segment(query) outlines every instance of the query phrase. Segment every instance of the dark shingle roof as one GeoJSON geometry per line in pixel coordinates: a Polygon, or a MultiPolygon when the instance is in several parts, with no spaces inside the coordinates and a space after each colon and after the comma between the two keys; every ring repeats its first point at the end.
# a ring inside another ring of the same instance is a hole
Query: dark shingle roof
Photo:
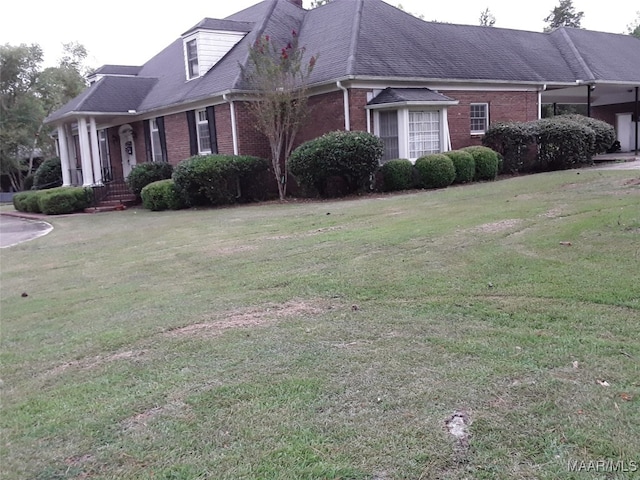
{"type": "Polygon", "coordinates": [[[57,120],[71,112],[127,113],[131,110],[138,110],[142,102],[158,81],[156,78],[128,77],[113,77],[105,76],[89,87],[77,97],[55,112],[47,118],[48,122],[57,120]]]}
{"type": "Polygon", "coordinates": [[[456,100],[427,88],[386,88],[368,103],[369,106],[391,104],[415,102],[424,103],[431,103],[456,102],[456,100]]]}
{"type": "Polygon", "coordinates": [[[243,22],[228,20],[224,20],[208,18],[207,17],[193,27],[182,34],[184,36],[191,32],[199,29],[208,30],[228,31],[237,32],[250,32],[255,24],[251,22],[243,22]]]}
{"type": "Polygon", "coordinates": [[[97,69],[92,72],[92,75],[102,74],[103,75],[125,75],[134,76],[138,74],[143,66],[114,65],[103,65],[97,69]]]}
{"type": "Polygon", "coordinates": [[[249,46],[263,34],[284,45],[289,41],[292,29],[299,33],[300,46],[306,46],[306,56],[320,55],[309,81],[314,85],[350,78],[390,80],[526,83],[530,84],[575,84],[576,80],[640,83],[640,40],[630,36],[561,28],[549,34],[488,27],[425,22],[379,0],[335,0],[321,7],[306,11],[287,0],[265,0],[222,20],[206,18],[191,29],[204,28],[247,31],[247,35],[203,76],[186,82],[182,40],[178,38],[141,67],[104,66],[95,73],[130,73],[146,79],[139,83],[121,84],[121,88],[111,89],[112,82],[98,82],[49,118],[54,119],[80,108],[85,112],[89,105],[109,111],[136,109],[140,112],[149,112],[178,105],[186,105],[221,95],[227,92],[246,89],[239,66],[247,64],[249,46]],[[126,99],[123,90],[131,90],[133,99],[126,99]]]}

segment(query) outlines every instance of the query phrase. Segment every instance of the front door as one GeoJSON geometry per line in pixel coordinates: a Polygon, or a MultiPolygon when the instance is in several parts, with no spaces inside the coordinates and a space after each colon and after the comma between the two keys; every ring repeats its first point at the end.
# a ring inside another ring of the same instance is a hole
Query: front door
{"type": "Polygon", "coordinates": [[[126,179],[134,166],[136,165],[136,160],[135,145],[133,135],[133,129],[128,123],[119,128],[119,133],[121,149],[121,153],[123,173],[123,177],[126,179]]]}

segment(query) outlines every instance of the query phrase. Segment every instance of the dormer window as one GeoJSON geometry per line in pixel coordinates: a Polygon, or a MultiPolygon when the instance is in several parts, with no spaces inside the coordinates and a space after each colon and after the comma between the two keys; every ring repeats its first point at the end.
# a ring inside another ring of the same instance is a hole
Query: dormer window
{"type": "Polygon", "coordinates": [[[187,64],[188,78],[191,79],[199,76],[198,60],[197,41],[196,39],[186,42],[186,50],[187,64]]]}

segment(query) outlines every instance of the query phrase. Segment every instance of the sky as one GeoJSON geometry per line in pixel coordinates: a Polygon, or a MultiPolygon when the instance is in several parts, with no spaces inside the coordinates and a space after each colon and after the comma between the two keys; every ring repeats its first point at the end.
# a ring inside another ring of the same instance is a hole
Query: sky
{"type": "MultiPolygon", "coordinates": [[[[205,17],[223,18],[259,2],[259,0],[190,0],[182,4],[178,2],[166,2],[172,8],[166,8],[157,0],[111,0],[107,2],[91,2],[76,0],[53,1],[49,0],[20,0],[6,3],[0,11],[0,44],[16,45],[38,43],[45,53],[44,66],[54,66],[62,54],[62,43],[79,42],[88,49],[87,66],[93,68],[106,64],[141,65],[152,57],[205,17]]],[[[536,31],[542,31],[545,25],[544,19],[561,0],[535,0],[531,1],[503,0],[467,0],[441,1],[413,0],[384,0],[395,6],[402,4],[404,10],[416,15],[423,15],[426,21],[438,21],[451,23],[477,25],[481,12],[487,7],[496,18],[496,27],[536,31]]],[[[615,33],[626,33],[627,26],[636,21],[640,5],[633,0],[573,0],[574,9],[584,12],[582,27],[587,29],[615,33]]],[[[305,7],[309,7],[311,0],[304,0],[305,7]]]]}

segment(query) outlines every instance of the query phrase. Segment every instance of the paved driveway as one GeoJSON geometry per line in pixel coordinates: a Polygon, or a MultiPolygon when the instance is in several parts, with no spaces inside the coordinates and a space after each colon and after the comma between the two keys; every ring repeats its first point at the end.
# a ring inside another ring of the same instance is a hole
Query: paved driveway
{"type": "Polygon", "coordinates": [[[0,248],[5,248],[43,236],[50,232],[53,228],[49,223],[38,220],[32,220],[6,215],[0,215],[0,248]]]}

